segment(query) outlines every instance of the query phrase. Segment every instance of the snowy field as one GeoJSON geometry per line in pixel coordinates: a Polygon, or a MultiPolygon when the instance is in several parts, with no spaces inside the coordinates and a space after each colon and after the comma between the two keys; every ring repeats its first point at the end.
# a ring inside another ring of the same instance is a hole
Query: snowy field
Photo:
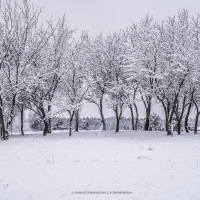
{"type": "Polygon", "coordinates": [[[41,133],[37,134],[31,133],[23,137],[19,135],[12,135],[9,141],[0,141],[0,200],[73,200],[77,199],[92,200],[96,199],[109,200],[200,200],[200,134],[195,135],[183,133],[182,135],[166,136],[166,132],[123,131],[116,133],[112,131],[102,132],[98,131],[73,133],[70,139],[67,132],[59,132],[43,137],[41,133]]]}

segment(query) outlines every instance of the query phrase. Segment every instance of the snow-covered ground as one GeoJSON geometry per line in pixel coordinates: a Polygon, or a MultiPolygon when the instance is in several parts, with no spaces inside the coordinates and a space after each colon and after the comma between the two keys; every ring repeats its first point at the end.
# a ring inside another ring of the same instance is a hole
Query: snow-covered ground
{"type": "Polygon", "coordinates": [[[12,135],[9,141],[0,141],[0,200],[73,200],[77,199],[92,200],[98,199],[107,200],[177,200],[200,200],[200,134],[195,135],[191,133],[179,135],[175,134],[174,137],[166,136],[166,132],[123,131],[116,133],[112,131],[102,132],[98,131],[73,133],[70,139],[67,132],[56,133],[43,137],[41,133],[37,134],[34,133],[23,136],[17,135],[12,135]],[[128,194],[121,194],[126,191],[128,194]],[[118,194],[114,194],[115,190],[118,194]]]}

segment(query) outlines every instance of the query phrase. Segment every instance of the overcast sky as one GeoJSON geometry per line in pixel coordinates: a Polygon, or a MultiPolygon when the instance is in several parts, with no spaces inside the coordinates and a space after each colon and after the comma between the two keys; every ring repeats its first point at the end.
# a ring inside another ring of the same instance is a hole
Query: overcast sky
{"type": "Polygon", "coordinates": [[[30,1],[34,3],[34,4],[44,8],[44,9],[41,15],[41,20],[48,19],[52,15],[55,21],[65,13],[67,21],[67,23],[71,28],[76,29],[80,32],[82,30],[88,30],[91,35],[102,32],[106,33],[107,32],[122,29],[131,24],[132,21],[136,22],[146,14],[148,13],[153,14],[155,19],[160,21],[168,16],[172,16],[176,14],[183,9],[187,9],[191,15],[195,15],[199,12],[200,4],[200,0],[35,0],[30,1]]]}
{"type": "MultiPolygon", "coordinates": [[[[126,28],[132,22],[138,22],[142,18],[148,13],[152,14],[156,20],[161,21],[166,17],[176,15],[179,11],[183,9],[187,9],[191,15],[195,15],[199,12],[200,6],[200,0],[31,0],[34,5],[39,7],[43,7],[43,11],[40,17],[40,21],[44,21],[52,16],[55,22],[65,13],[68,26],[73,29],[77,29],[77,35],[83,30],[87,30],[91,36],[96,36],[94,35],[101,32],[105,33],[126,28]]],[[[100,117],[98,110],[95,106],[89,105],[83,107],[82,116],[93,116],[100,117]]],[[[140,117],[145,117],[145,113],[144,108],[140,105],[140,117]]],[[[114,116],[114,112],[106,110],[106,117],[110,116],[114,116]]],[[[161,115],[162,110],[157,106],[153,108],[153,111],[158,111],[161,115]]],[[[129,116],[129,112],[127,109],[124,115],[129,116]]],[[[22,2],[22,0],[18,0],[17,2],[22,2]]]]}

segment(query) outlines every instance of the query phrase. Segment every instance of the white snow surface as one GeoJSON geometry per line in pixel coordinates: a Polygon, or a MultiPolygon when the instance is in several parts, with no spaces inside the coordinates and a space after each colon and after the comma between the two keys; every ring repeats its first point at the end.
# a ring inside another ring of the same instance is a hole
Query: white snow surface
{"type": "Polygon", "coordinates": [[[30,133],[24,136],[18,135],[11,135],[9,141],[0,141],[0,200],[88,200],[100,199],[105,200],[191,200],[200,200],[200,134],[184,133],[180,135],[174,134],[174,137],[166,136],[166,132],[122,131],[116,133],[113,131],[95,131],[74,133],[70,139],[67,132],[54,131],[52,135],[42,136],[42,133],[30,133]],[[119,194],[114,194],[115,190],[119,194]],[[126,191],[129,193],[121,194],[126,191]]]}

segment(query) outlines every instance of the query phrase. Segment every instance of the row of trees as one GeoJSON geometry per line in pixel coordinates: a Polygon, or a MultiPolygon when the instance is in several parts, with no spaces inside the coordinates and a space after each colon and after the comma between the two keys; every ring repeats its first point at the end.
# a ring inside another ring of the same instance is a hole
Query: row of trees
{"type": "Polygon", "coordinates": [[[196,18],[190,17],[185,9],[176,16],[168,18],[161,23],[156,22],[151,15],[147,15],[138,23],[132,23],[127,29],[105,35],[100,34],[93,38],[89,36],[87,32],[83,32],[78,40],[73,39],[73,30],[67,27],[64,16],[55,26],[51,20],[39,26],[38,20],[41,10],[36,9],[25,0],[22,7],[15,2],[7,2],[1,5],[0,28],[0,112],[1,136],[3,140],[8,139],[8,133],[14,117],[21,114],[21,131],[23,135],[23,113],[27,108],[40,116],[44,123],[44,129],[43,134],[51,133],[51,116],[67,112],[70,116],[70,122],[69,135],[71,135],[72,121],[75,115],[77,123],[76,131],[78,128],[78,119],[84,99],[98,106],[104,130],[107,130],[103,112],[103,105],[114,110],[116,117],[116,132],[119,132],[119,123],[125,108],[129,106],[132,118],[132,129],[137,130],[138,118],[137,101],[142,101],[145,107],[146,115],[145,130],[149,130],[152,102],[159,102],[162,106],[165,113],[165,128],[168,135],[172,135],[172,125],[174,117],[178,123],[178,135],[181,131],[181,122],[185,119],[185,129],[188,133],[188,118],[192,108],[195,107],[196,113],[195,134],[197,130],[200,100],[199,69],[199,58],[200,14],[196,18]],[[57,109],[51,109],[54,104],[57,109]]]}
{"type": "MultiPolygon", "coordinates": [[[[103,126],[101,118],[96,118],[90,117],[92,118],[86,117],[82,117],[84,118],[79,118],[78,127],[79,130],[102,130],[103,126]]],[[[51,126],[52,130],[67,130],[69,129],[70,119],[68,118],[52,117],[51,122],[51,126]]],[[[150,123],[149,130],[163,131],[164,129],[164,120],[158,115],[154,113],[150,115],[150,123]]],[[[27,124],[26,122],[26,126],[30,132],[34,130],[37,131],[41,131],[44,129],[44,125],[43,121],[39,118],[37,116],[33,115],[35,117],[26,121],[30,122],[27,124]]],[[[123,115],[120,121],[120,130],[132,130],[132,121],[131,117],[125,117],[123,115]]],[[[106,126],[107,130],[115,130],[116,126],[116,121],[115,117],[108,117],[110,118],[105,118],[106,126]]],[[[145,126],[145,119],[139,118],[138,121],[138,128],[139,130],[143,130],[145,126]]],[[[72,121],[72,129],[75,130],[76,126],[76,121],[74,118],[72,121]]],[[[19,132],[20,131],[17,124],[17,119],[14,124],[15,128],[15,131],[17,128],[19,132]]],[[[174,130],[176,130],[176,126],[174,126],[174,130]]]]}

